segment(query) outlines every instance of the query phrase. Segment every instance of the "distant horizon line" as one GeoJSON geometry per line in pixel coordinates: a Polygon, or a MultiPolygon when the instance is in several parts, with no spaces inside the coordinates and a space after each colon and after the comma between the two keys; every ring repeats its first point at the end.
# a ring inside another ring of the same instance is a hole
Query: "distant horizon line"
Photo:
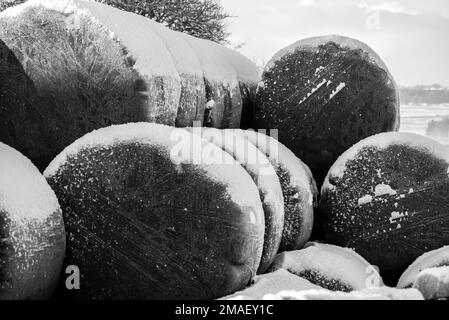
{"type": "Polygon", "coordinates": [[[398,84],[399,89],[406,88],[411,88],[422,87],[433,88],[431,87],[445,89],[449,90],[449,86],[442,85],[437,83],[433,84],[423,84],[405,85],[398,84]]]}

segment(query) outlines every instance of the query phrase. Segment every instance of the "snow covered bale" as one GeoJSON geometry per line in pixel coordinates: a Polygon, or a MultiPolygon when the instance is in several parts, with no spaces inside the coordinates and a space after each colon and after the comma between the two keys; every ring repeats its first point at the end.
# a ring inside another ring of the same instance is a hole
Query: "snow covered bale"
{"type": "Polygon", "coordinates": [[[264,128],[279,129],[279,140],[288,147],[311,168],[317,182],[321,184],[328,170],[337,158],[352,145],[365,138],[381,132],[397,130],[399,126],[399,100],[397,87],[386,66],[374,51],[366,45],[356,40],[340,36],[324,36],[304,39],[278,52],[266,66],[258,89],[255,114],[257,127],[264,128]]]}
{"type": "Polygon", "coordinates": [[[422,295],[417,289],[405,289],[401,290],[387,287],[382,287],[378,288],[372,288],[349,292],[338,292],[321,289],[316,290],[294,291],[284,291],[274,295],[267,294],[264,298],[264,300],[335,300],[339,301],[346,300],[344,301],[353,300],[410,300],[415,301],[420,300],[424,300],[422,295]]]}
{"type": "Polygon", "coordinates": [[[421,291],[427,299],[444,298],[449,298],[448,289],[449,291],[449,274],[447,271],[447,267],[449,267],[449,247],[447,246],[428,252],[424,254],[414,261],[402,275],[397,286],[399,288],[409,288],[414,287],[421,291]]]}
{"type": "Polygon", "coordinates": [[[157,34],[167,48],[180,79],[180,93],[175,126],[182,127],[192,126],[194,121],[198,121],[203,122],[206,105],[206,89],[201,61],[197,54],[190,44],[191,41],[184,33],[174,32],[160,24],[152,21],[144,21],[148,24],[151,24],[152,31],[157,34]]]}
{"type": "Polygon", "coordinates": [[[0,300],[37,299],[47,299],[51,297],[59,279],[65,251],[65,233],[61,210],[56,196],[44,178],[33,164],[19,152],[0,142],[0,296],[0,300]]]}
{"type": "Polygon", "coordinates": [[[0,141],[10,146],[14,147],[20,152],[27,155],[37,167],[41,168],[48,164],[48,159],[42,159],[42,154],[46,154],[50,153],[49,134],[45,121],[42,117],[42,113],[47,114],[51,111],[48,105],[39,96],[33,82],[27,75],[12,51],[0,40],[0,141]]]}
{"type": "Polygon", "coordinates": [[[420,291],[427,300],[444,299],[449,299],[449,266],[445,267],[431,268],[420,272],[418,275],[413,287],[420,291]]]}
{"type": "Polygon", "coordinates": [[[322,188],[320,204],[320,218],[325,240],[330,243],[352,248],[384,272],[402,272],[418,257],[427,251],[439,248],[449,242],[449,234],[446,229],[449,222],[449,153],[447,148],[435,141],[418,135],[402,133],[383,133],[364,140],[350,149],[340,157],[331,169],[322,188]]]}
{"type": "Polygon", "coordinates": [[[255,147],[250,141],[239,135],[229,130],[193,128],[192,131],[206,140],[213,143],[234,157],[237,162],[242,165],[252,178],[258,188],[263,207],[265,218],[265,228],[264,247],[261,262],[258,270],[258,274],[264,273],[272,263],[278,251],[284,228],[284,200],[279,179],[273,167],[266,156],[255,147]]]}
{"type": "Polygon", "coordinates": [[[319,290],[321,288],[304,279],[293,274],[284,269],[280,269],[272,273],[256,276],[253,284],[244,290],[235,293],[229,296],[222,298],[224,300],[261,300],[268,295],[276,295],[284,291],[290,291],[319,290]]]}
{"type": "Polygon", "coordinates": [[[281,269],[285,269],[294,274],[307,280],[316,285],[329,290],[347,292],[381,286],[383,282],[376,269],[360,256],[350,249],[342,248],[330,245],[315,243],[309,243],[305,249],[296,251],[282,253],[278,255],[269,270],[274,271],[281,269]]]}
{"type": "Polygon", "coordinates": [[[46,99],[52,107],[51,111],[40,110],[44,126],[48,127],[51,150],[50,154],[42,152],[42,157],[49,161],[66,146],[87,132],[109,125],[143,121],[182,126],[191,126],[195,120],[217,127],[239,127],[242,110],[242,100],[239,87],[242,83],[254,89],[260,79],[257,69],[251,61],[228,49],[206,40],[199,40],[184,34],[172,31],[144,17],[95,2],[80,0],[31,0],[21,5],[10,8],[0,13],[0,37],[16,55],[27,75],[34,83],[40,96],[46,99]],[[204,121],[205,113],[214,117],[211,123],[204,121]],[[222,107],[206,108],[207,101],[209,106],[222,105],[222,107]]]}
{"type": "Polygon", "coordinates": [[[280,248],[280,252],[302,249],[304,245],[310,238],[312,232],[314,217],[314,208],[317,203],[317,195],[318,193],[315,181],[309,168],[286,147],[270,136],[250,130],[245,131],[241,130],[234,130],[234,132],[246,138],[257,147],[260,151],[266,155],[273,166],[280,180],[284,199],[284,228],[280,248]]]}
{"type": "MultiPolygon", "coordinates": [[[[256,66],[231,50],[215,45],[206,40],[189,37],[189,42],[200,60],[204,76],[206,93],[206,109],[204,115],[204,125],[208,127],[223,128],[240,128],[244,104],[244,100],[248,98],[248,93],[244,90],[245,86],[253,88],[252,92],[254,93],[260,76],[259,75],[256,66]]],[[[255,101],[255,93],[249,98],[255,101]]]]}
{"type": "Polygon", "coordinates": [[[67,148],[52,162],[44,174],[58,195],[63,210],[68,236],[66,264],[75,264],[82,270],[81,281],[84,285],[75,292],[67,292],[68,296],[85,299],[209,299],[218,298],[242,289],[250,283],[258,268],[262,254],[265,228],[263,210],[257,187],[246,171],[227,153],[216,146],[184,130],[155,124],[140,123],[109,127],[95,131],[83,137],[67,148]],[[204,158],[200,150],[209,150],[208,156],[204,158]]]}
{"type": "Polygon", "coordinates": [[[240,97],[241,101],[237,99],[237,103],[233,102],[233,109],[231,113],[227,113],[230,115],[230,119],[227,119],[230,128],[248,128],[248,124],[247,120],[248,114],[253,114],[256,97],[257,85],[260,81],[261,75],[256,65],[251,62],[249,63],[247,59],[242,59],[237,53],[227,48],[223,53],[229,62],[237,72],[238,86],[238,90],[234,89],[231,93],[232,102],[240,97]]]}

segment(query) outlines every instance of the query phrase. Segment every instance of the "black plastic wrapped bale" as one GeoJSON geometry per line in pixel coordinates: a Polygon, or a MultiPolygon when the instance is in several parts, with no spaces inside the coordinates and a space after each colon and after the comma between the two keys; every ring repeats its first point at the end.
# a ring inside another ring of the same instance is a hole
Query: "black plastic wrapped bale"
{"type": "Polygon", "coordinates": [[[315,243],[308,243],[304,249],[295,251],[285,252],[278,255],[269,270],[272,272],[282,269],[286,270],[293,274],[305,279],[318,286],[332,291],[347,292],[366,289],[370,287],[378,287],[383,285],[383,281],[378,272],[368,261],[350,249],[325,244],[315,243]]]}
{"type": "Polygon", "coordinates": [[[309,168],[286,147],[273,138],[264,134],[250,130],[230,130],[246,138],[259,149],[262,153],[266,155],[276,172],[280,181],[284,200],[284,228],[279,251],[281,252],[301,249],[310,238],[314,222],[314,209],[317,205],[317,199],[318,191],[315,181],[309,168]]]}
{"type": "Polygon", "coordinates": [[[265,272],[271,264],[279,249],[284,229],[284,200],[281,185],[278,177],[272,165],[266,156],[247,139],[230,130],[221,130],[210,128],[193,128],[192,132],[215,144],[234,157],[235,159],[249,174],[258,188],[263,207],[265,218],[265,226],[264,247],[259,268],[257,273],[261,274],[265,272]]]}
{"type": "MultiPolygon", "coordinates": [[[[191,126],[196,120],[208,126],[240,128],[242,110],[248,103],[248,99],[255,101],[255,91],[260,77],[256,65],[238,53],[216,43],[173,31],[145,17],[93,1],[77,0],[31,0],[21,5],[10,8],[0,13],[0,37],[16,56],[41,97],[46,101],[44,107],[35,107],[39,112],[39,118],[33,119],[32,124],[47,131],[43,145],[49,145],[50,150],[43,148],[38,155],[25,154],[33,158],[45,159],[44,169],[54,157],[75,140],[92,130],[116,124],[144,121],[182,127],[191,126]]],[[[16,149],[22,149],[21,135],[17,133],[16,149]]],[[[10,120],[15,128],[20,126],[20,118],[10,120]]],[[[24,115],[23,122],[32,116],[24,115]]]]}
{"type": "Polygon", "coordinates": [[[33,162],[37,166],[41,168],[47,166],[49,159],[41,155],[50,153],[51,145],[49,142],[51,135],[45,122],[41,115],[52,111],[49,106],[38,94],[33,82],[27,75],[22,66],[12,51],[0,40],[0,141],[10,146],[13,146],[20,152],[27,155],[33,162]]]}
{"type": "Polygon", "coordinates": [[[320,222],[326,242],[352,248],[377,267],[390,278],[384,280],[396,283],[399,276],[416,258],[428,251],[439,248],[449,243],[448,225],[449,221],[449,155],[448,148],[430,139],[418,135],[402,133],[384,133],[366,139],[357,144],[341,156],[331,169],[322,188],[320,204],[320,222]]]}
{"type": "Polygon", "coordinates": [[[278,52],[267,65],[258,88],[255,116],[257,128],[279,129],[279,140],[289,148],[311,168],[317,183],[321,185],[328,170],[338,157],[350,147],[362,139],[378,133],[397,130],[399,126],[399,97],[395,82],[385,65],[375,52],[366,45],[356,40],[340,36],[325,36],[302,40],[278,52]]]}
{"type": "Polygon", "coordinates": [[[31,161],[14,149],[0,142],[0,300],[47,299],[51,297],[59,279],[65,251],[65,234],[61,211],[57,198],[45,179],[31,161]]]}
{"type": "Polygon", "coordinates": [[[82,289],[62,292],[62,296],[79,299],[215,299],[241,289],[250,283],[259,266],[264,242],[264,213],[257,188],[250,176],[231,156],[216,146],[185,130],[148,123],[141,123],[109,127],[92,132],[65,149],[46,169],[45,175],[58,196],[63,210],[68,236],[66,264],[79,266],[82,289]],[[209,150],[208,156],[203,157],[202,150],[209,150]]]}

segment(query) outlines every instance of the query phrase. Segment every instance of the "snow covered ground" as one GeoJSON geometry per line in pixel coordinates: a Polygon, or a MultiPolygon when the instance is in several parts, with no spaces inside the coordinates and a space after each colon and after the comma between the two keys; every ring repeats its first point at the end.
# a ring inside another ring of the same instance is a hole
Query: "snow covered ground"
{"type": "MultiPolygon", "coordinates": [[[[449,104],[443,104],[439,105],[401,105],[401,123],[400,132],[409,132],[424,135],[426,134],[426,130],[429,122],[433,120],[438,121],[442,120],[445,117],[449,116],[449,104]]],[[[444,143],[449,144],[449,140],[445,142],[439,141],[444,143]]]]}

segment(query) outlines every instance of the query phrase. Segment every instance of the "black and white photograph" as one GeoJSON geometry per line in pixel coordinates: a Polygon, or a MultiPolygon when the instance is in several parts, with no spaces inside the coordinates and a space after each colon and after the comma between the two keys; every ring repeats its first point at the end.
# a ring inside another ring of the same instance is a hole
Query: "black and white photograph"
{"type": "Polygon", "coordinates": [[[159,304],[174,319],[250,316],[280,318],[283,300],[289,300],[290,309],[300,305],[296,301],[449,300],[449,1],[441,0],[0,0],[0,300],[47,300],[58,303],[81,301],[173,301],[170,305],[159,304]]]}

